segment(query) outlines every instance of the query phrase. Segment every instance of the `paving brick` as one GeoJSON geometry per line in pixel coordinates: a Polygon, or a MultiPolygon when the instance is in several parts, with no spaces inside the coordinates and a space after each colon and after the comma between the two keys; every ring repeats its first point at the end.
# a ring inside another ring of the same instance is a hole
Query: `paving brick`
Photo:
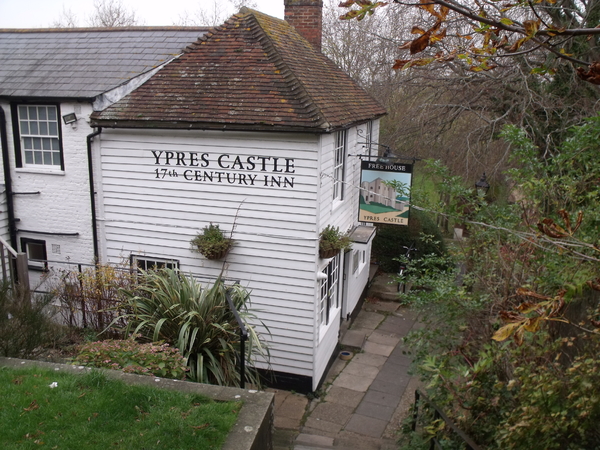
{"type": "Polygon", "coordinates": [[[305,428],[301,431],[307,433],[306,428],[314,429],[316,430],[325,431],[326,433],[325,435],[333,436],[337,433],[342,429],[342,424],[339,424],[332,422],[320,419],[310,416],[305,423],[305,428]]]}
{"type": "Polygon", "coordinates": [[[368,340],[370,342],[386,345],[391,345],[395,347],[401,340],[400,336],[394,333],[388,333],[377,330],[369,335],[368,340]]]}
{"type": "Polygon", "coordinates": [[[324,436],[313,435],[302,433],[297,436],[296,440],[296,444],[312,445],[325,446],[333,446],[334,440],[333,438],[324,436]]]}
{"type": "Polygon", "coordinates": [[[397,385],[406,385],[410,379],[410,375],[407,374],[405,367],[392,364],[386,364],[380,371],[376,377],[377,382],[385,382],[397,385]]]}
{"type": "Polygon", "coordinates": [[[362,435],[380,438],[383,433],[387,425],[387,421],[374,418],[358,414],[353,414],[345,428],[345,430],[357,433],[362,435]]]}
{"type": "Polygon", "coordinates": [[[366,340],[363,350],[367,353],[371,353],[387,357],[391,354],[395,347],[391,345],[386,345],[380,344],[366,340]]]}
{"type": "Polygon", "coordinates": [[[402,395],[406,389],[408,381],[404,382],[404,376],[399,381],[395,382],[382,381],[381,379],[376,378],[371,385],[369,389],[375,391],[389,393],[395,395],[402,395]]]}
{"type": "Polygon", "coordinates": [[[378,327],[380,323],[384,320],[386,316],[382,314],[374,312],[361,311],[355,320],[352,325],[352,329],[364,328],[368,329],[373,330],[378,327]]]}
{"type": "Polygon", "coordinates": [[[412,328],[414,324],[414,321],[401,317],[394,316],[390,316],[376,329],[380,332],[386,332],[393,333],[397,334],[401,336],[405,336],[412,328]]]}
{"type": "Polygon", "coordinates": [[[326,395],[325,400],[326,402],[335,403],[355,408],[358,406],[365,393],[341,387],[335,386],[331,386],[326,395]]]}
{"type": "Polygon", "coordinates": [[[366,392],[374,378],[369,378],[361,376],[352,375],[342,372],[335,380],[333,383],[334,386],[345,388],[361,392],[366,392]]]}
{"type": "Polygon", "coordinates": [[[355,413],[365,416],[382,420],[389,422],[394,413],[396,407],[387,406],[364,401],[363,401],[356,410],[355,413]]]}
{"type": "Polygon", "coordinates": [[[379,374],[379,368],[375,366],[363,364],[355,361],[351,361],[347,366],[343,372],[352,375],[361,376],[373,379],[379,374]]]}
{"type": "Polygon", "coordinates": [[[341,342],[342,346],[355,348],[362,349],[364,343],[367,335],[367,331],[363,329],[350,329],[345,332],[342,338],[341,342]]]}
{"type": "MultiPolygon", "coordinates": [[[[343,430],[336,436],[334,448],[337,450],[380,450],[382,443],[379,438],[362,435],[347,430],[343,430]]],[[[393,450],[397,450],[396,446],[393,450]]]]}
{"type": "Polygon", "coordinates": [[[368,402],[373,403],[384,406],[395,408],[399,402],[401,398],[401,394],[394,394],[383,392],[381,392],[369,389],[363,398],[362,402],[368,402]]]}
{"type": "Polygon", "coordinates": [[[385,356],[368,353],[360,353],[355,355],[352,361],[363,364],[378,367],[382,367],[386,363],[387,359],[385,356]]]}
{"type": "Polygon", "coordinates": [[[309,417],[324,421],[332,422],[338,424],[343,425],[347,422],[355,408],[337,403],[322,402],[319,403],[309,417]]]}

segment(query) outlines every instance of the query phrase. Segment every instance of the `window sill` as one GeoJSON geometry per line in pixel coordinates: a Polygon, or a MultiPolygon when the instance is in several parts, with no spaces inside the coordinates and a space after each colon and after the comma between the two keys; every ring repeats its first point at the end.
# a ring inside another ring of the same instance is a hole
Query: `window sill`
{"type": "Polygon", "coordinates": [[[65,175],[65,171],[60,169],[48,169],[40,168],[26,167],[24,168],[17,168],[15,169],[17,173],[24,173],[41,174],[54,175],[63,176],[65,175]]]}

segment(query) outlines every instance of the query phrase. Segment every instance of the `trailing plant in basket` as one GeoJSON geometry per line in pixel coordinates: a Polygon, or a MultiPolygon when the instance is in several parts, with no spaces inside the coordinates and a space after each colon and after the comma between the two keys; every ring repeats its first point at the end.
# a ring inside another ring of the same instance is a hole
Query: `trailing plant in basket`
{"type": "Polygon", "coordinates": [[[163,341],[177,347],[184,357],[190,369],[189,377],[197,382],[233,386],[240,386],[240,376],[238,367],[240,346],[239,327],[234,315],[227,304],[226,293],[230,295],[233,303],[245,324],[249,337],[245,349],[245,356],[247,363],[246,382],[259,386],[259,377],[252,364],[256,357],[268,362],[268,351],[262,340],[248,321],[257,322],[255,316],[248,312],[249,294],[241,285],[226,286],[219,277],[212,286],[203,286],[192,278],[172,269],[161,270],[142,273],[139,287],[131,290],[124,290],[125,300],[129,313],[121,317],[127,321],[126,334],[140,335],[142,340],[154,342],[163,341]]]}
{"type": "Polygon", "coordinates": [[[218,225],[210,224],[203,228],[202,232],[192,239],[191,243],[194,249],[200,253],[208,259],[218,259],[224,256],[230,249],[233,245],[233,241],[231,238],[227,238],[219,227],[218,225]]]}
{"type": "Polygon", "coordinates": [[[320,236],[319,251],[321,256],[329,254],[333,256],[342,250],[347,250],[351,248],[352,244],[350,238],[347,234],[340,232],[339,228],[328,225],[325,229],[321,231],[320,236]]]}

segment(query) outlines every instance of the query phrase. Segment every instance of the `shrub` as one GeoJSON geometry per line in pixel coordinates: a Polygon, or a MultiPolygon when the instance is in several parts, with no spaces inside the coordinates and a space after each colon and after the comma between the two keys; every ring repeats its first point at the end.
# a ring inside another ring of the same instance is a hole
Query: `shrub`
{"type": "Polygon", "coordinates": [[[184,356],[190,369],[190,377],[198,382],[225,385],[240,386],[240,378],[237,365],[240,345],[238,324],[227,303],[226,294],[230,295],[235,307],[244,321],[249,334],[249,340],[246,344],[245,355],[246,361],[250,364],[246,373],[248,383],[259,385],[259,377],[251,365],[252,357],[268,358],[268,353],[247,319],[255,319],[246,309],[250,294],[241,286],[226,287],[220,278],[211,286],[203,287],[192,278],[182,275],[179,271],[170,269],[156,271],[143,273],[138,287],[134,290],[125,290],[127,314],[121,317],[127,321],[126,333],[141,334],[143,339],[155,342],[161,340],[177,347],[184,356]]]}
{"type": "Polygon", "coordinates": [[[414,209],[410,209],[409,226],[389,225],[385,224],[377,225],[377,233],[373,242],[372,253],[382,270],[389,273],[395,273],[399,271],[400,263],[397,259],[406,253],[404,246],[409,247],[413,243],[417,249],[412,255],[415,260],[427,255],[441,255],[445,253],[445,248],[442,234],[433,220],[424,212],[414,209]]]}
{"type": "Polygon", "coordinates": [[[98,265],[78,271],[63,270],[59,271],[59,281],[52,291],[61,304],[59,311],[65,324],[73,328],[81,328],[92,330],[97,334],[102,333],[113,320],[122,313],[118,307],[120,300],[119,289],[130,287],[135,283],[135,276],[128,268],[105,265],[98,265]]]}
{"type": "Polygon", "coordinates": [[[158,376],[175,379],[184,379],[187,369],[184,359],[179,350],[161,342],[151,343],[138,343],[132,338],[125,340],[108,340],[83,344],[80,348],[79,352],[74,361],[76,364],[89,365],[94,367],[121,370],[127,373],[158,376]]]}
{"type": "Polygon", "coordinates": [[[7,281],[0,283],[0,351],[4,357],[13,357],[26,358],[36,354],[40,347],[51,342],[57,338],[60,332],[59,328],[52,320],[49,307],[53,297],[46,295],[33,295],[29,292],[24,292],[18,289],[13,289],[7,281]]]}

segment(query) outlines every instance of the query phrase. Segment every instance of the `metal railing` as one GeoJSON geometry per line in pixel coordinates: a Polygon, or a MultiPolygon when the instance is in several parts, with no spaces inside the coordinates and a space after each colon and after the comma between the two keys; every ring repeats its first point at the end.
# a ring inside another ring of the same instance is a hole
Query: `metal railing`
{"type": "Polygon", "coordinates": [[[226,292],[226,299],[228,303],[230,309],[234,315],[239,327],[240,339],[240,359],[239,357],[240,365],[240,386],[243,390],[245,387],[245,343],[248,339],[248,333],[246,327],[239,314],[233,302],[228,289],[226,292]]]}
{"type": "MultiPolygon", "coordinates": [[[[452,420],[445,415],[440,408],[418,389],[415,392],[415,400],[413,412],[412,431],[416,431],[420,405],[428,405],[434,410],[433,415],[433,421],[440,419],[444,421],[446,426],[460,438],[466,446],[467,449],[476,450],[481,450],[481,448],[467,435],[454,424],[452,420]]],[[[436,450],[434,449],[444,450],[436,436],[432,436],[430,443],[430,450],[436,450]]]]}

